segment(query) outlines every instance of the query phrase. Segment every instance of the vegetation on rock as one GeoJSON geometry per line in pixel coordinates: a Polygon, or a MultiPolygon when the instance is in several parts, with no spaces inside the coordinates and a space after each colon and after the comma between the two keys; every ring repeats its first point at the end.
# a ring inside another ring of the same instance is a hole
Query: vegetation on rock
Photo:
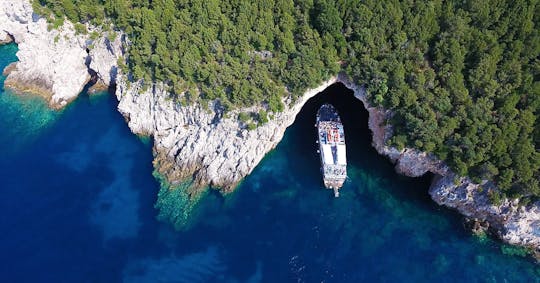
{"type": "Polygon", "coordinates": [[[540,196],[540,127],[538,123],[540,100],[540,3],[530,0],[449,1],[435,0],[428,1],[266,0],[257,1],[175,0],[34,0],[35,10],[46,15],[54,14],[57,18],[100,25],[108,19],[127,34],[130,40],[127,68],[136,79],[165,82],[173,93],[186,95],[181,99],[191,101],[219,99],[226,108],[250,106],[263,103],[271,113],[283,110],[282,99],[288,91],[294,98],[337,72],[344,71],[357,83],[366,85],[372,103],[393,110],[394,135],[390,143],[398,147],[411,146],[434,154],[446,161],[459,175],[470,175],[475,181],[484,178],[495,180],[503,195],[514,197],[536,198],[540,196]]]}

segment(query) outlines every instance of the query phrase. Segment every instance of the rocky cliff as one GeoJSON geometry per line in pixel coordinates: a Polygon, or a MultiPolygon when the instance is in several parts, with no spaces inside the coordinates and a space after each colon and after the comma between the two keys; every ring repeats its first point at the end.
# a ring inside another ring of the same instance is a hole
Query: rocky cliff
{"type": "MultiPolygon", "coordinates": [[[[200,104],[182,106],[169,97],[168,93],[159,85],[143,90],[140,84],[133,84],[128,87],[124,77],[118,80],[116,95],[119,101],[118,109],[126,118],[130,127],[134,133],[153,136],[154,140],[155,168],[174,185],[192,177],[195,184],[194,188],[201,188],[207,185],[219,188],[226,192],[232,190],[244,177],[250,173],[265,155],[269,151],[277,145],[282,138],[286,128],[293,123],[296,115],[307,100],[336,81],[335,77],[323,83],[317,88],[310,90],[298,101],[281,113],[277,113],[269,122],[250,131],[238,119],[238,110],[225,114],[217,102],[209,103],[208,107],[204,107],[200,104]]],[[[256,108],[241,110],[244,112],[257,112],[256,108]]]]}
{"type": "Polygon", "coordinates": [[[524,207],[519,205],[517,200],[505,200],[499,205],[492,204],[489,197],[490,190],[498,190],[492,182],[486,181],[480,184],[475,184],[470,178],[456,176],[448,166],[434,156],[411,148],[401,150],[388,146],[386,142],[392,135],[392,127],[384,123],[391,113],[382,109],[371,106],[366,98],[364,89],[351,83],[348,78],[340,75],[339,80],[355,93],[356,97],[362,101],[369,114],[369,127],[373,134],[373,145],[379,153],[386,156],[396,164],[396,171],[401,174],[412,177],[417,177],[429,172],[435,175],[429,190],[429,193],[433,200],[439,204],[455,209],[465,216],[475,221],[487,223],[491,230],[503,240],[508,243],[533,249],[536,257],[540,259],[540,201],[524,207]]]}
{"type": "MultiPolygon", "coordinates": [[[[76,98],[90,79],[89,65],[97,71],[105,85],[110,83],[110,76],[116,71],[111,71],[112,65],[116,65],[116,60],[110,60],[111,55],[116,57],[120,49],[120,40],[112,44],[104,38],[96,42],[91,41],[88,34],[77,34],[72,23],[65,21],[63,25],[55,29],[51,28],[45,19],[33,13],[31,4],[26,0],[4,0],[0,6],[0,42],[9,42],[13,39],[18,45],[18,62],[11,66],[5,83],[6,87],[19,91],[35,93],[45,98],[51,107],[57,109],[64,107],[69,102],[76,98]]],[[[92,31],[97,28],[87,27],[92,31]]]]}
{"type": "MultiPolygon", "coordinates": [[[[28,1],[4,0],[0,6],[0,43],[14,40],[19,44],[18,63],[10,67],[6,86],[25,91],[35,92],[45,97],[53,108],[61,108],[77,96],[93,74],[103,87],[117,83],[116,95],[119,101],[118,110],[123,114],[134,133],[153,136],[154,140],[154,165],[158,172],[174,185],[188,179],[194,180],[193,193],[197,193],[208,184],[225,192],[231,191],[245,176],[249,174],[267,153],[279,143],[287,127],[293,123],[296,115],[307,100],[328,86],[339,81],[351,89],[369,112],[369,126],[373,133],[373,146],[381,153],[396,163],[396,171],[407,176],[420,176],[428,172],[434,173],[435,177],[429,192],[437,203],[456,209],[465,216],[489,222],[500,237],[510,243],[540,249],[540,203],[519,207],[516,202],[506,200],[499,206],[492,205],[487,197],[489,190],[496,189],[488,182],[480,185],[472,183],[470,179],[456,177],[446,165],[431,155],[412,149],[399,150],[386,145],[386,141],[392,134],[392,128],[384,123],[391,113],[370,105],[365,95],[364,89],[351,83],[345,76],[338,76],[323,83],[317,88],[308,91],[296,102],[286,101],[288,107],[281,113],[277,113],[269,122],[250,131],[237,118],[239,111],[233,111],[225,114],[217,101],[205,106],[199,104],[181,105],[169,96],[165,88],[158,84],[146,89],[139,83],[128,84],[125,76],[117,75],[116,61],[122,54],[120,35],[112,43],[105,35],[92,42],[87,35],[79,35],[74,32],[73,25],[67,21],[58,29],[48,30],[46,21],[34,14],[28,1]]],[[[257,111],[257,108],[240,110],[244,112],[257,111]]]]}
{"type": "MultiPolygon", "coordinates": [[[[282,137],[286,128],[293,123],[296,115],[307,100],[328,86],[336,82],[341,82],[354,91],[355,97],[362,101],[369,114],[369,126],[373,133],[373,145],[379,153],[386,156],[396,164],[396,172],[407,176],[416,177],[430,172],[436,175],[429,192],[433,199],[439,204],[454,208],[467,217],[488,222],[498,235],[504,240],[512,244],[535,248],[540,247],[540,213],[539,204],[534,204],[527,207],[519,207],[517,201],[505,201],[500,205],[492,205],[488,197],[489,190],[495,189],[491,183],[475,184],[468,178],[457,177],[445,164],[433,156],[410,148],[400,150],[386,145],[386,141],[392,134],[392,128],[384,123],[390,113],[384,110],[370,105],[366,98],[364,89],[351,83],[346,76],[341,75],[324,82],[320,87],[308,91],[299,99],[264,125],[248,132],[237,118],[238,110],[225,115],[217,103],[211,103],[208,108],[198,105],[180,106],[159,85],[142,91],[140,84],[134,84],[128,87],[124,78],[119,80],[116,95],[120,102],[118,109],[126,118],[133,132],[154,137],[155,168],[173,184],[178,183],[190,177],[195,181],[194,192],[208,185],[220,188],[227,192],[234,189],[235,185],[251,172],[269,150],[275,147],[282,137]]],[[[256,109],[244,109],[241,111],[256,111],[256,109]]]]}

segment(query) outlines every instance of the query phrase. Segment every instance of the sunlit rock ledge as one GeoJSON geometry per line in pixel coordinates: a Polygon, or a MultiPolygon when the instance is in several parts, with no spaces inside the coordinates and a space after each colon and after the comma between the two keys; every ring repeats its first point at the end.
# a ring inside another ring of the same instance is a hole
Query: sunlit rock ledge
{"type": "MultiPolygon", "coordinates": [[[[96,41],[90,40],[90,34],[77,34],[72,23],[66,20],[63,25],[55,29],[49,28],[46,20],[33,13],[31,3],[27,0],[5,0],[0,5],[0,43],[7,43],[13,40],[18,44],[18,62],[10,67],[4,86],[19,92],[26,92],[36,94],[43,97],[49,104],[51,108],[60,109],[76,98],[90,80],[92,74],[98,75],[98,81],[105,85],[109,85],[111,81],[110,77],[115,75],[116,57],[120,55],[120,37],[116,37],[115,43],[108,42],[108,38],[102,38],[96,41]]],[[[96,28],[87,26],[89,32],[100,30],[96,28]]]]}

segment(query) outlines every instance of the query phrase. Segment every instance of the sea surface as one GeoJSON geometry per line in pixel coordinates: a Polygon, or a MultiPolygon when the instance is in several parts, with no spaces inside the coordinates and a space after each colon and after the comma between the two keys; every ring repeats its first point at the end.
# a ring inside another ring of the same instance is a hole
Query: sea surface
{"type": "MultiPolygon", "coordinates": [[[[157,221],[156,199],[159,185],[152,175],[151,143],[133,135],[116,109],[117,103],[113,95],[105,93],[90,96],[84,93],[62,112],[51,112],[39,98],[0,91],[0,282],[383,282],[540,282],[540,267],[529,258],[512,255],[513,250],[491,239],[472,236],[464,227],[460,215],[433,203],[427,194],[431,176],[413,179],[397,175],[390,163],[370,146],[370,133],[367,127],[367,112],[343,85],[334,85],[308,102],[275,150],[271,151],[233,194],[225,197],[212,192],[201,201],[188,229],[176,232],[171,224],[157,221]],[[316,110],[324,102],[332,102],[341,113],[346,133],[349,178],[336,200],[331,191],[323,189],[316,150],[314,120],[316,110]]],[[[0,46],[0,70],[15,59],[16,45],[0,46]]]]}

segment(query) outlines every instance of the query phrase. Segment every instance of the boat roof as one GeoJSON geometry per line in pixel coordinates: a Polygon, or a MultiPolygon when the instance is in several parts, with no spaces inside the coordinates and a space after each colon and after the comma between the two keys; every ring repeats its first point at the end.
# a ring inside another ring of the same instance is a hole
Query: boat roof
{"type": "Polygon", "coordinates": [[[331,145],[327,144],[324,144],[322,147],[322,152],[323,160],[325,164],[334,164],[334,159],[332,153],[331,145]]]}
{"type": "Polygon", "coordinates": [[[322,144],[321,149],[322,147],[322,151],[321,153],[324,164],[329,165],[345,165],[347,164],[346,157],[346,149],[345,145],[339,144],[340,145],[322,144]]]}
{"type": "Polygon", "coordinates": [[[340,122],[328,121],[319,121],[318,125],[318,129],[320,137],[321,143],[326,143],[345,144],[345,136],[343,126],[340,122]]]}
{"type": "Polygon", "coordinates": [[[345,165],[347,164],[346,157],[346,149],[345,145],[341,144],[337,145],[337,164],[340,165],[345,165]]]}

